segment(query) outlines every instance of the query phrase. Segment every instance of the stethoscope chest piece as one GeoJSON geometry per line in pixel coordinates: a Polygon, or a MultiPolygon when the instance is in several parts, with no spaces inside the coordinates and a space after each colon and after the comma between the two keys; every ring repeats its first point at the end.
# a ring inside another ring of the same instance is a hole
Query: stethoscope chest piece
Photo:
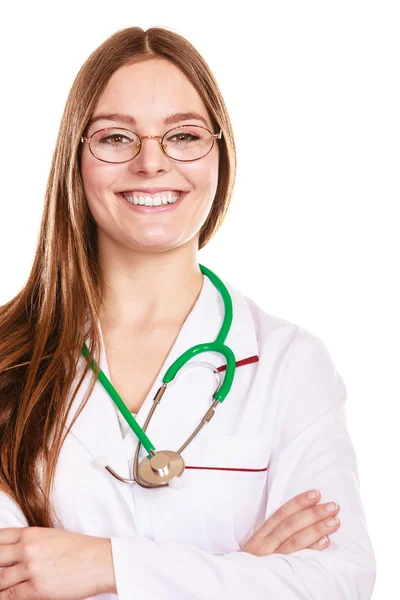
{"type": "Polygon", "coordinates": [[[169,481],[183,474],[185,464],[181,456],[177,452],[165,450],[162,451],[156,452],[150,457],[145,457],[141,462],[138,469],[138,473],[141,480],[150,486],[168,485],[169,481]]]}

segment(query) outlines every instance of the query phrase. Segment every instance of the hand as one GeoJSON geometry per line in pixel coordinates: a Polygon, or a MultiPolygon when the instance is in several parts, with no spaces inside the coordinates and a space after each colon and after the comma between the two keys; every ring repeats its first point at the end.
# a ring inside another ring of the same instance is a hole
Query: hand
{"type": "Polygon", "coordinates": [[[0,528],[0,568],[5,567],[0,572],[0,600],[75,600],[89,597],[104,592],[116,592],[110,539],[91,536],[60,529],[33,527],[17,528],[0,528]]]}
{"type": "Polygon", "coordinates": [[[320,494],[314,499],[307,498],[308,491],[295,497],[287,502],[272,515],[267,520],[248,541],[241,551],[250,553],[256,556],[266,556],[274,553],[289,554],[304,549],[324,550],[330,544],[327,535],[336,532],[340,525],[339,519],[333,527],[326,523],[339,513],[339,506],[329,513],[326,508],[329,503],[318,505],[320,494]],[[317,542],[324,538],[324,544],[320,545],[317,542]]]}

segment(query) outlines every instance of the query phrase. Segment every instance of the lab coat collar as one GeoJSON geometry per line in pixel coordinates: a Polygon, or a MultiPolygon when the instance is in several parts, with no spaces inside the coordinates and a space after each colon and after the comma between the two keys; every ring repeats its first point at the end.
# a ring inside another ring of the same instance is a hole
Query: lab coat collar
{"type": "MultiPolygon", "coordinates": [[[[190,433],[186,428],[192,426],[194,417],[198,422],[212,402],[211,396],[217,385],[210,391],[210,379],[206,393],[201,390],[201,382],[207,380],[206,371],[213,378],[212,371],[195,368],[192,375],[182,373],[182,382],[174,384],[165,394],[171,395],[166,401],[162,400],[155,413],[146,433],[157,449],[161,449],[164,443],[170,444],[170,449],[177,449],[190,433]],[[194,372],[200,372],[195,379],[194,372]]],[[[127,478],[131,476],[126,454],[126,445],[123,440],[114,403],[98,380],[87,403],[71,429],[71,433],[87,450],[93,457],[106,456],[110,465],[123,477],[127,478]]],[[[185,351],[195,345],[215,340],[221,328],[224,316],[224,304],[221,295],[207,276],[203,276],[203,286],[196,302],[182,326],[177,338],[136,417],[138,424],[142,427],[153,403],[154,395],[162,384],[162,379],[170,365],[185,351]]],[[[255,326],[249,305],[245,297],[231,285],[224,281],[232,298],[233,310],[233,321],[225,342],[235,355],[237,366],[258,360],[258,346],[255,326]]],[[[206,361],[211,363],[224,373],[225,357],[217,352],[207,352],[195,356],[190,362],[206,361]]],[[[80,405],[92,374],[90,369],[75,399],[68,416],[67,427],[80,405]]],[[[101,334],[101,346],[100,367],[109,380],[110,375],[100,323],[98,323],[101,334]]],[[[231,402],[230,398],[235,392],[235,376],[231,390],[225,402],[231,402]]],[[[82,356],[81,363],[83,367],[87,360],[82,356]]],[[[130,487],[121,482],[121,486],[130,487]]]]}

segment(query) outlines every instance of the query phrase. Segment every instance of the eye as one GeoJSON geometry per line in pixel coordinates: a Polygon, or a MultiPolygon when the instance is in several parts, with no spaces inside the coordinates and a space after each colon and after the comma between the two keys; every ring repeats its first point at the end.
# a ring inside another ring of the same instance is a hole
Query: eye
{"type": "Polygon", "coordinates": [[[200,137],[191,133],[181,132],[182,133],[177,133],[172,135],[168,137],[168,142],[171,142],[170,141],[175,144],[178,143],[187,143],[194,142],[200,139],[200,137]]]}
{"type": "Polygon", "coordinates": [[[121,134],[114,134],[106,136],[105,136],[97,140],[99,143],[109,145],[117,146],[129,143],[131,143],[133,140],[121,134]]]}
{"type": "Polygon", "coordinates": [[[108,146],[114,148],[122,148],[123,145],[127,146],[133,143],[139,142],[136,135],[128,130],[119,128],[107,128],[94,133],[90,140],[96,145],[105,147],[108,146]]]}

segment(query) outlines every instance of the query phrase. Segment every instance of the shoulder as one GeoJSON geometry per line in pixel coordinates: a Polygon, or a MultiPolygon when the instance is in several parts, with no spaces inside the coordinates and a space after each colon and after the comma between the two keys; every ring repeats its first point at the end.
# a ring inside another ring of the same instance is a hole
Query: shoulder
{"type": "Polygon", "coordinates": [[[324,341],[305,327],[267,312],[249,297],[243,296],[251,313],[258,342],[259,360],[258,366],[262,377],[272,377],[277,384],[277,417],[284,426],[281,433],[283,440],[291,439],[300,431],[336,407],[340,407],[345,403],[347,396],[346,386],[324,341]]]}
{"type": "Polygon", "coordinates": [[[299,385],[312,385],[321,387],[330,386],[338,388],[341,395],[345,395],[345,389],[342,379],[337,370],[330,352],[322,338],[302,325],[270,313],[249,297],[237,291],[233,292],[240,295],[242,303],[246,305],[249,317],[248,321],[253,325],[253,330],[257,340],[260,367],[265,368],[269,371],[272,366],[279,371],[282,378],[282,383],[288,386],[292,385],[299,390],[299,385]]]}
{"type": "Polygon", "coordinates": [[[321,338],[301,324],[292,322],[282,317],[268,312],[250,297],[234,288],[234,286],[229,285],[230,289],[240,298],[242,303],[245,303],[256,334],[260,350],[273,346],[283,351],[286,349],[286,358],[288,363],[296,354],[304,356],[316,352],[326,352],[326,346],[321,338]]]}

